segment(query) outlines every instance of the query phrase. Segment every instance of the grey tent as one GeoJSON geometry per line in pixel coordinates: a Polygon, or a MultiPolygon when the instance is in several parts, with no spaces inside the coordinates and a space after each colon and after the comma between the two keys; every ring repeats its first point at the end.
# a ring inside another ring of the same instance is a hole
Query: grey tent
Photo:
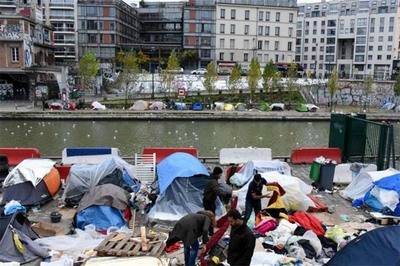
{"type": "Polygon", "coordinates": [[[18,212],[12,215],[0,217],[0,262],[13,262],[26,263],[35,260],[39,258],[44,258],[48,256],[48,251],[32,241],[40,237],[31,229],[30,223],[24,214],[18,212]],[[13,237],[16,233],[23,247],[18,249],[13,237]]]}

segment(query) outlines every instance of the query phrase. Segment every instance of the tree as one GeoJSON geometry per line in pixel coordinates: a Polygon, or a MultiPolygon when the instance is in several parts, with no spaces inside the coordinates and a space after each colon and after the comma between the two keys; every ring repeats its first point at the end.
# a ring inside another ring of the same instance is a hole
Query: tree
{"type": "Polygon", "coordinates": [[[240,65],[236,64],[235,65],[232,70],[231,74],[229,78],[229,88],[232,94],[233,93],[238,89],[238,88],[241,78],[240,65]]]}
{"type": "Polygon", "coordinates": [[[253,57],[250,63],[248,75],[248,85],[250,92],[250,102],[252,101],[254,96],[255,90],[256,90],[258,85],[258,81],[260,80],[261,74],[260,65],[256,57],[253,57]]]}
{"type": "Polygon", "coordinates": [[[210,96],[214,90],[215,88],[215,83],[217,79],[218,75],[216,66],[214,62],[210,62],[207,66],[207,71],[205,75],[205,80],[204,78],[203,84],[207,91],[209,95],[208,99],[210,104],[210,96]]]}
{"type": "Polygon", "coordinates": [[[171,93],[171,87],[176,75],[180,68],[180,66],[175,50],[173,50],[168,58],[167,67],[162,72],[162,78],[164,83],[166,87],[166,92],[171,93]]]}
{"type": "Polygon", "coordinates": [[[97,59],[95,54],[91,52],[86,52],[79,61],[79,73],[81,80],[81,87],[85,90],[90,89],[90,83],[96,76],[100,68],[100,65],[98,60],[97,59]]]}
{"type": "Polygon", "coordinates": [[[265,92],[266,92],[270,91],[271,87],[270,84],[273,78],[277,71],[277,70],[271,59],[265,66],[263,72],[262,76],[263,80],[263,88],[265,92]]]}
{"type": "Polygon", "coordinates": [[[119,64],[121,65],[122,69],[117,78],[116,83],[123,88],[125,97],[125,108],[129,107],[128,106],[128,96],[130,87],[135,87],[138,80],[140,71],[139,66],[138,57],[135,52],[127,52],[129,53],[120,52],[117,56],[117,60],[119,60],[119,64]]]}
{"type": "Polygon", "coordinates": [[[335,95],[338,88],[338,74],[336,68],[332,71],[332,72],[329,78],[328,83],[327,85],[330,96],[330,110],[332,113],[333,107],[333,98],[335,95]]]}
{"type": "Polygon", "coordinates": [[[279,83],[279,82],[281,78],[281,72],[277,71],[273,76],[271,82],[271,91],[276,91],[277,89],[280,93],[281,90],[281,87],[279,83]]]}
{"type": "Polygon", "coordinates": [[[293,96],[296,92],[298,87],[297,86],[296,82],[297,74],[297,65],[294,63],[290,63],[289,65],[287,79],[287,84],[286,82],[288,92],[289,94],[289,106],[291,106],[293,98],[293,96]]]}
{"type": "Polygon", "coordinates": [[[141,51],[140,50],[137,54],[137,59],[139,66],[141,66],[145,65],[150,61],[150,57],[146,54],[145,54],[141,51]]]}
{"type": "Polygon", "coordinates": [[[369,95],[371,94],[373,85],[373,79],[371,75],[368,75],[366,79],[364,81],[365,91],[364,89],[365,95],[364,108],[364,110],[367,104],[368,104],[369,107],[369,103],[367,103],[369,95]]]}
{"type": "Polygon", "coordinates": [[[396,76],[395,84],[394,85],[394,90],[393,88],[395,96],[400,96],[400,71],[396,76]]]}

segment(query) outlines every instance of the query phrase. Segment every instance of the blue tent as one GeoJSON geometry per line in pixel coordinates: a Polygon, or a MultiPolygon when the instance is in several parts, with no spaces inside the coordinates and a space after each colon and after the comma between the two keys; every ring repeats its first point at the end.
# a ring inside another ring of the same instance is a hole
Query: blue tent
{"type": "Polygon", "coordinates": [[[386,226],[388,227],[379,228],[366,233],[355,239],[350,242],[331,259],[326,265],[331,266],[337,265],[372,266],[382,265],[389,266],[396,266],[400,265],[400,247],[398,239],[400,235],[400,226],[386,226]]]}
{"type": "MultiPolygon", "coordinates": [[[[157,172],[160,194],[155,204],[149,212],[149,218],[155,220],[174,221],[178,220],[185,215],[189,213],[194,213],[203,209],[202,201],[204,188],[210,179],[209,174],[205,166],[195,157],[186,153],[175,153],[162,160],[157,166],[157,172]]],[[[217,202],[217,215],[223,215],[223,206],[221,202],[217,202]]]]}

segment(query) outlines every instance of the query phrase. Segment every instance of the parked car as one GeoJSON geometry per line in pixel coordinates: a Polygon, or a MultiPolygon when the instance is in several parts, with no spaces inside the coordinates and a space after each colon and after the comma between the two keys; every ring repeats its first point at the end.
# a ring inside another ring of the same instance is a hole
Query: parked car
{"type": "Polygon", "coordinates": [[[197,75],[205,75],[207,72],[208,71],[204,68],[199,68],[190,72],[192,73],[190,74],[197,75]]]}

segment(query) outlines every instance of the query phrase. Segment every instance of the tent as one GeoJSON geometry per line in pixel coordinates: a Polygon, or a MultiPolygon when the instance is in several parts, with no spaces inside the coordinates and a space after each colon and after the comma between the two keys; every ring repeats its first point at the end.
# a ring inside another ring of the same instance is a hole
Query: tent
{"type": "Polygon", "coordinates": [[[290,166],[286,163],[278,160],[265,161],[261,160],[254,160],[248,162],[241,168],[239,172],[234,174],[230,179],[230,183],[240,187],[247,183],[253,176],[256,170],[259,174],[273,171],[277,171],[282,174],[289,175],[291,174],[291,170],[290,166]]]}
{"type": "Polygon", "coordinates": [[[133,179],[134,175],[134,171],[133,166],[129,164],[119,157],[114,156],[97,165],[87,165],[83,164],[79,165],[73,165],[70,170],[67,181],[63,197],[64,200],[70,207],[78,204],[86,192],[91,190],[98,185],[111,183],[123,188],[129,192],[136,191],[138,183],[133,179]]]}
{"type": "Polygon", "coordinates": [[[25,263],[30,262],[39,258],[44,258],[48,256],[48,252],[32,241],[40,237],[31,229],[30,221],[21,213],[17,212],[12,215],[0,217],[0,262],[14,262],[25,263]],[[22,247],[18,248],[14,241],[13,235],[17,234],[19,239],[22,244],[22,247]]]}
{"type": "Polygon", "coordinates": [[[342,249],[326,264],[327,266],[344,265],[354,265],[371,266],[380,265],[391,266],[400,265],[400,245],[398,245],[398,237],[400,234],[400,226],[388,226],[386,227],[378,228],[363,234],[349,243],[342,249]]]}
{"type": "Polygon", "coordinates": [[[272,105],[271,103],[270,109],[273,111],[283,111],[285,106],[283,103],[273,103],[272,105]]]}
{"type": "Polygon", "coordinates": [[[166,104],[160,101],[155,101],[157,102],[153,102],[149,107],[150,110],[164,110],[166,108],[166,104]]]}
{"type": "Polygon", "coordinates": [[[55,163],[54,161],[46,159],[26,159],[16,166],[8,175],[3,184],[4,189],[3,194],[2,205],[12,200],[18,201],[25,206],[40,205],[52,199],[60,188],[61,184],[60,176],[57,170],[53,167],[55,163]]]}
{"type": "Polygon", "coordinates": [[[222,102],[216,102],[214,103],[215,107],[215,110],[219,111],[223,111],[224,109],[224,105],[226,105],[222,102]]]}
{"type": "MultiPolygon", "coordinates": [[[[195,157],[190,154],[178,152],[171,155],[162,160],[157,166],[158,183],[160,194],[149,213],[149,218],[153,220],[175,221],[189,213],[195,213],[203,209],[202,201],[203,197],[203,191],[209,180],[209,173],[203,164],[195,157]]],[[[218,202],[216,212],[217,216],[223,214],[223,207],[221,202],[218,202]]]]}
{"type": "Polygon", "coordinates": [[[175,102],[174,109],[177,110],[185,110],[187,109],[186,104],[187,103],[179,102],[175,102]]]}
{"type": "Polygon", "coordinates": [[[91,104],[92,110],[106,110],[106,106],[96,101],[91,104]]]}
{"type": "Polygon", "coordinates": [[[301,112],[307,112],[309,111],[306,105],[302,103],[301,103],[297,105],[296,110],[296,111],[301,112]]]}
{"type": "Polygon", "coordinates": [[[236,103],[235,110],[240,111],[246,111],[247,109],[246,110],[246,105],[243,103],[238,103],[237,105],[236,103]]]}
{"type": "Polygon", "coordinates": [[[319,107],[313,104],[306,104],[306,106],[309,112],[316,112],[319,108],[319,107]]]}
{"type": "Polygon", "coordinates": [[[259,108],[259,110],[264,111],[270,111],[271,109],[269,104],[265,102],[261,102],[263,103],[260,103],[259,108]]]}
{"type": "Polygon", "coordinates": [[[194,104],[193,102],[192,109],[194,111],[201,111],[205,108],[204,107],[203,103],[199,102],[195,102],[194,104]]]}
{"type": "Polygon", "coordinates": [[[139,111],[143,111],[148,109],[149,107],[149,105],[147,101],[139,100],[137,101],[133,104],[134,105],[130,107],[129,110],[139,111]]]}
{"type": "Polygon", "coordinates": [[[352,181],[341,193],[344,197],[352,200],[364,197],[367,192],[374,186],[373,182],[385,177],[400,173],[400,172],[394,169],[389,169],[382,171],[362,172],[357,176],[352,181]]]}
{"type": "Polygon", "coordinates": [[[231,111],[235,110],[235,109],[233,105],[234,104],[226,103],[224,105],[224,109],[222,110],[227,111],[231,111]]]}

